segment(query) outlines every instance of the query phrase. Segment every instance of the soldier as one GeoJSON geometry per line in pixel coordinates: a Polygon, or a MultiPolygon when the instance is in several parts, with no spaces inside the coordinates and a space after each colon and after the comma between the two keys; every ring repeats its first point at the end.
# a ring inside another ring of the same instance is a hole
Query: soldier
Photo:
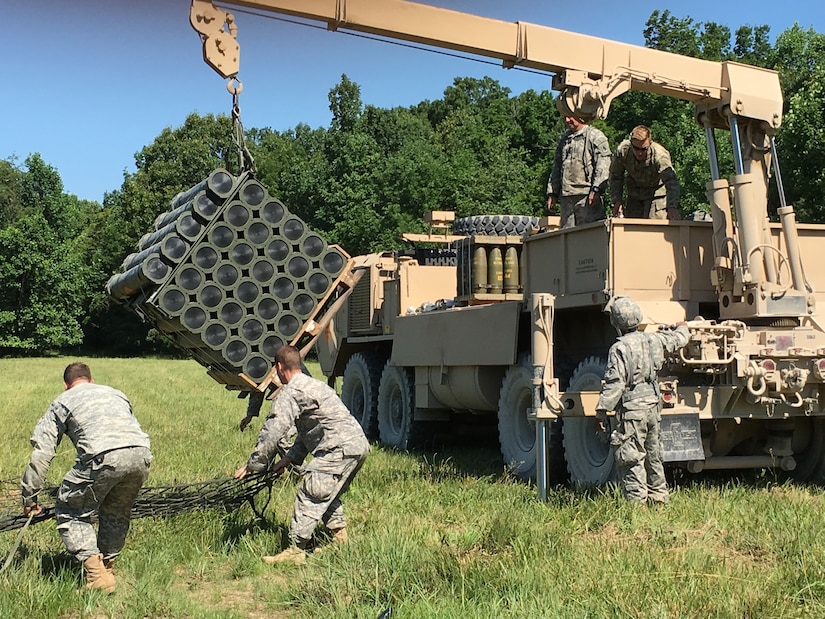
{"type": "Polygon", "coordinates": [[[306,465],[303,479],[295,500],[290,530],[291,546],[277,555],[263,557],[263,562],[272,563],[287,561],[301,563],[310,549],[313,532],[319,522],[323,522],[333,535],[333,541],[346,542],[348,537],[341,497],[363,464],[369,452],[369,444],[360,425],[332,388],[302,372],[300,352],[294,347],[286,345],[278,349],[275,355],[276,372],[283,386],[273,403],[272,411],[261,429],[256,446],[247,463],[235,472],[234,477],[241,480],[248,472],[258,472],[266,469],[277,450],[277,443],[294,423],[298,436],[286,455],[273,464],[272,471],[278,474],[292,463],[301,464],[310,452],[314,458],[306,465]]]}
{"type": "Polygon", "coordinates": [[[606,187],[610,163],[610,151],[607,138],[601,131],[587,124],[585,120],[574,116],[566,115],[564,119],[568,129],[562,136],[557,146],[553,166],[547,187],[547,205],[548,213],[554,213],[558,203],[561,219],[561,227],[566,228],[605,219],[602,195],[606,187]]]}
{"type": "MultiPolygon", "coordinates": [[[[242,433],[253,419],[253,418],[258,417],[267,394],[262,391],[257,390],[249,392],[246,414],[239,424],[239,429],[242,433]]],[[[284,453],[287,451],[284,448],[284,453]]]]}
{"type": "Polygon", "coordinates": [[[57,493],[55,511],[58,531],[68,551],[86,570],[86,587],[112,593],[116,587],[112,564],[123,548],[130,524],[131,510],[140,489],[148,476],[152,459],[149,437],[141,428],[133,413],[130,402],[122,392],[107,386],[94,384],[88,365],[75,361],[65,368],[63,376],[64,392],[54,400],[36,426],[31,439],[33,450],[29,464],[22,477],[21,490],[25,515],[37,514],[42,511],[37,498],[43,487],[48,469],[64,434],[70,438],[77,451],[77,458],[73,468],[65,475],[57,493]],[[97,536],[91,522],[96,516],[98,520],[97,536]]]}
{"type": "Polygon", "coordinates": [[[615,152],[610,165],[610,192],[613,203],[613,214],[618,217],[680,220],[678,208],[680,193],[680,185],[672,165],[670,154],[662,145],[652,141],[650,129],[642,124],[632,130],[629,139],[622,141],[615,152]],[[624,201],[625,184],[627,189],[627,199],[624,201]]]}
{"type": "Polygon", "coordinates": [[[610,320],[621,336],[610,348],[603,384],[596,409],[596,426],[599,431],[606,431],[607,411],[616,410],[617,429],[611,434],[611,444],[614,448],[620,483],[626,499],[643,504],[648,500],[658,504],[668,503],[668,493],[662,460],[662,448],[660,440],[660,428],[662,404],[657,375],[665,360],[665,355],[677,351],[688,342],[689,332],[684,322],[680,322],[675,329],[647,333],[636,330],[642,319],[642,311],[630,297],[619,296],[610,300],[605,309],[610,313],[610,320]]]}
{"type": "MultiPolygon", "coordinates": [[[[239,429],[242,433],[253,419],[260,415],[260,411],[267,396],[266,392],[255,390],[248,393],[248,401],[245,416],[239,424],[239,429]]],[[[287,430],[286,434],[278,441],[277,452],[280,457],[284,456],[293,443],[292,439],[296,433],[294,426],[287,430]]],[[[283,386],[274,381],[269,388],[271,393],[277,393],[278,389],[283,386]]],[[[301,365],[302,372],[310,376],[312,376],[303,361],[301,365]]]]}

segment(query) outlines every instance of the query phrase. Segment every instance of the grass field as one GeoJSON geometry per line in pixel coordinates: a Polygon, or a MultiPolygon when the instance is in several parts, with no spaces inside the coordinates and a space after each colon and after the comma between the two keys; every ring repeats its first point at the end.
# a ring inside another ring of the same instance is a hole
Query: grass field
{"type": "MultiPolygon", "coordinates": [[[[137,518],[117,565],[118,591],[112,596],[81,590],[80,570],[68,560],[52,520],[29,527],[9,569],[0,577],[0,618],[204,617],[248,618],[373,618],[389,607],[393,618],[706,618],[825,617],[825,513],[822,489],[778,483],[768,476],[751,479],[680,480],[668,507],[633,509],[614,491],[554,490],[545,504],[537,501],[534,487],[505,475],[497,449],[488,445],[479,447],[446,445],[431,453],[399,453],[376,446],[344,500],[352,543],[338,547],[323,546],[302,566],[266,566],[259,557],[280,550],[285,541],[296,477],[276,482],[263,521],[247,505],[232,513],[215,509],[165,518],[137,518]]],[[[126,391],[145,430],[151,435],[155,461],[148,486],[201,481],[230,475],[252,451],[260,420],[243,434],[236,429],[245,405],[209,377],[196,362],[146,359],[87,359],[97,380],[126,391]]],[[[19,478],[28,460],[31,428],[61,388],[62,369],[71,358],[0,359],[0,422],[4,435],[0,479],[19,478]]],[[[49,482],[56,485],[74,459],[68,440],[51,466],[49,482]]],[[[0,533],[0,560],[5,561],[19,532],[0,533]]]]}

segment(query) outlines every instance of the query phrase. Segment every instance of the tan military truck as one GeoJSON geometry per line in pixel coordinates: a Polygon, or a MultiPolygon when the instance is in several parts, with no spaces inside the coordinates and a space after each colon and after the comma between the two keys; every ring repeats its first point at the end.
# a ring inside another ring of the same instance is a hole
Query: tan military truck
{"type": "MultiPolygon", "coordinates": [[[[401,0],[241,0],[225,2],[327,23],[331,29],[357,31],[500,59],[504,65],[550,72],[561,112],[587,118],[605,117],[613,98],[633,89],[689,100],[706,135],[710,172],[707,191],[713,222],[612,219],[571,229],[557,229],[549,219],[529,234],[505,227],[494,234],[469,227],[453,243],[455,266],[427,265],[412,254],[378,254],[356,258],[354,270],[363,274],[346,303],[316,344],[325,374],[342,378],[343,398],[369,431],[375,428],[384,442],[406,448],[427,424],[449,421],[459,414],[496,415],[503,457],[518,475],[537,475],[540,495],[565,469],[574,483],[601,484],[613,476],[613,461],[603,438],[594,432],[591,418],[608,348],[616,336],[602,310],[611,295],[629,294],[643,307],[645,329],[659,329],[680,320],[690,320],[691,340],[660,376],[665,403],[663,430],[666,461],[687,470],[774,468],[802,480],[825,481],[825,413],[820,397],[825,379],[825,334],[815,314],[824,276],[812,258],[825,234],[823,226],[796,224],[792,207],[785,203],[773,137],[782,119],[782,97],[777,73],[733,62],[711,62],[520,22],[508,23],[401,0]],[[726,130],[733,144],[735,175],[721,179],[716,158],[716,130],[726,130]],[[781,202],[778,224],[768,221],[767,190],[770,176],[777,180],[781,202]]],[[[237,72],[237,49],[232,32],[213,27],[234,20],[205,0],[192,0],[192,24],[202,34],[206,61],[230,80],[237,72]]]]}

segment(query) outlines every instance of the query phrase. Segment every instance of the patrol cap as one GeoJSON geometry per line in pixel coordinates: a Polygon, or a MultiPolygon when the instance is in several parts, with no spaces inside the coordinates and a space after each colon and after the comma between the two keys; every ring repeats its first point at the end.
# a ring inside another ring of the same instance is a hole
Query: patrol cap
{"type": "Polygon", "coordinates": [[[615,296],[610,299],[605,307],[605,311],[609,312],[611,324],[617,329],[623,332],[629,331],[635,329],[642,321],[643,317],[642,312],[638,304],[629,297],[625,296],[615,296]]]}

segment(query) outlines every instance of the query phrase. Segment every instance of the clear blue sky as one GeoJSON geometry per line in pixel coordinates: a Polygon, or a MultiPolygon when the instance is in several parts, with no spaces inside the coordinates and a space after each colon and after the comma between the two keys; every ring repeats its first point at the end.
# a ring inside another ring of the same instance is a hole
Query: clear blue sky
{"type": "MultiPolygon", "coordinates": [[[[229,114],[232,102],[221,78],[202,62],[200,40],[189,24],[189,0],[3,0],[5,75],[1,104],[0,158],[17,157],[19,164],[34,151],[60,172],[66,191],[86,199],[101,201],[105,192],[120,188],[124,172],[134,172],[134,154],[151,142],[166,127],[179,127],[189,113],[229,114]]],[[[327,94],[344,73],[361,87],[362,102],[381,107],[408,106],[426,99],[438,99],[456,76],[491,76],[516,93],[549,88],[550,77],[407,48],[283,22],[231,9],[240,29],[242,92],[240,102],[244,127],[286,130],[302,122],[316,128],[330,125],[327,94]]],[[[825,33],[824,3],[805,0],[739,3],[704,0],[663,4],[648,0],[574,2],[558,0],[426,0],[429,4],[509,21],[526,21],[633,44],[643,44],[643,26],[653,10],[669,9],[675,17],[725,24],[734,32],[739,26],[769,24],[772,39],[795,23],[825,33]]]]}

